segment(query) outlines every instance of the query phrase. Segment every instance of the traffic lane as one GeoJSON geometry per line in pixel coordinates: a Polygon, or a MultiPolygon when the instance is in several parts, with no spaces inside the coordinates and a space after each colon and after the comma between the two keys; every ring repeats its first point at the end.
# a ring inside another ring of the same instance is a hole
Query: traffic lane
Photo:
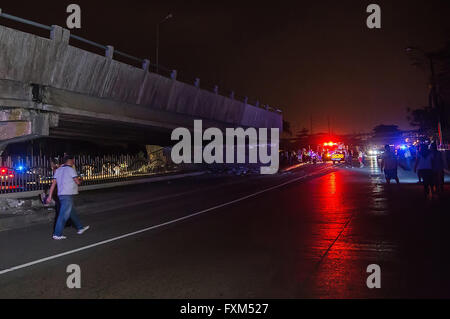
{"type": "MultiPolygon", "coordinates": [[[[81,193],[79,202],[99,202],[89,206],[95,208],[86,214],[80,214],[82,222],[92,226],[94,242],[98,240],[117,235],[120,230],[120,226],[131,226],[124,230],[130,231],[136,226],[133,222],[133,214],[140,214],[144,212],[152,217],[163,217],[157,208],[164,204],[182,201],[188,198],[197,198],[194,193],[212,191],[248,181],[240,178],[234,178],[213,176],[208,178],[200,177],[190,178],[170,183],[161,183],[138,185],[116,189],[103,190],[81,193]],[[146,206],[149,211],[135,210],[134,206],[146,206]],[[113,223],[113,229],[102,224],[108,221],[113,223]],[[86,216],[86,215],[98,214],[98,216],[86,216]],[[128,205],[128,207],[120,207],[120,205],[128,205]],[[101,233],[101,230],[110,232],[101,233]],[[119,230],[115,225],[119,225],[119,230]]],[[[4,269],[16,264],[24,263],[30,260],[39,259],[48,255],[60,253],[68,249],[74,249],[92,242],[86,239],[90,236],[77,237],[72,229],[66,229],[65,233],[71,237],[69,241],[55,242],[51,240],[52,224],[39,224],[22,228],[0,232],[0,269],[4,269]]],[[[141,229],[149,224],[140,224],[141,229]]],[[[143,221],[138,217],[139,222],[143,221]]]]}
{"type": "Polygon", "coordinates": [[[244,176],[214,175],[206,175],[166,182],[129,186],[120,188],[120,192],[108,190],[100,190],[92,192],[88,192],[76,197],[80,198],[79,202],[83,203],[88,202],[95,212],[103,212],[107,209],[102,201],[107,200],[108,207],[113,205],[119,208],[129,207],[132,202],[134,206],[143,203],[150,203],[162,200],[171,200],[181,196],[188,195],[196,192],[216,190],[233,185],[245,183],[254,180],[261,181],[256,183],[258,187],[260,182],[263,186],[272,182],[276,183],[290,178],[293,176],[297,177],[306,174],[313,173],[320,169],[330,167],[326,164],[321,165],[303,165],[292,171],[279,173],[274,175],[254,175],[244,176]],[[147,194],[151,194],[150,198],[147,194]]]}
{"type": "MultiPolygon", "coordinates": [[[[332,298],[338,295],[342,297],[363,298],[450,298],[450,276],[448,272],[450,265],[450,258],[446,252],[450,243],[447,226],[450,221],[448,210],[450,199],[448,195],[432,201],[424,200],[422,186],[414,183],[386,185],[383,175],[372,166],[362,170],[356,169],[360,174],[353,176],[357,179],[369,179],[371,184],[367,184],[367,208],[357,212],[318,268],[313,280],[312,289],[303,294],[311,297],[332,298]],[[378,264],[381,268],[381,289],[360,289],[366,285],[366,280],[369,275],[366,271],[369,264],[378,264]]],[[[449,190],[447,185],[447,195],[449,190]]]]}
{"type": "Polygon", "coordinates": [[[38,265],[25,271],[13,272],[2,284],[9,296],[42,297],[48,296],[63,297],[136,297],[175,298],[236,298],[291,297],[298,296],[299,288],[311,274],[316,264],[334,241],[334,235],[344,227],[350,211],[329,211],[325,214],[322,206],[319,210],[303,208],[298,204],[311,202],[311,193],[316,197],[328,192],[328,188],[320,185],[330,183],[324,176],[301,183],[296,183],[274,190],[263,196],[252,198],[235,205],[220,209],[214,214],[208,214],[162,229],[69,256],[38,265]],[[65,264],[78,263],[82,267],[84,288],[70,292],[65,286],[65,264]],[[47,287],[39,291],[34,287],[47,287]],[[323,181],[318,184],[313,181],[323,181]]]}
{"type": "MultiPolygon", "coordinates": [[[[200,188],[198,192],[190,193],[179,196],[173,193],[174,200],[164,200],[142,204],[138,204],[125,208],[118,209],[113,206],[101,213],[82,216],[82,223],[91,225],[92,229],[82,236],[75,235],[75,229],[66,229],[65,234],[70,238],[65,241],[56,242],[51,239],[51,229],[52,225],[48,224],[33,226],[21,229],[8,231],[0,233],[0,244],[1,248],[0,271],[15,266],[89,245],[148,227],[185,217],[185,216],[241,198],[259,191],[311,173],[320,173],[321,169],[329,169],[327,165],[310,168],[306,171],[298,171],[282,175],[244,179],[240,179],[240,183],[227,183],[223,185],[217,185],[217,179],[213,178],[209,188],[200,188]]],[[[148,197],[145,189],[141,194],[143,198],[148,197]]],[[[123,202],[129,199],[124,197],[123,202]]]]}
{"type": "MultiPolygon", "coordinates": [[[[120,189],[120,197],[126,197],[128,201],[142,199],[143,194],[147,193],[151,193],[153,197],[164,196],[168,194],[176,194],[185,192],[191,190],[198,190],[203,187],[210,188],[212,184],[220,187],[223,185],[230,185],[243,182],[247,179],[264,177],[265,180],[277,180],[285,175],[281,173],[273,175],[258,175],[238,176],[227,174],[211,174],[207,173],[199,176],[182,178],[168,181],[130,185],[122,187],[105,189],[100,189],[81,193],[78,200],[79,204],[90,203],[96,203],[99,198],[104,199],[109,201],[115,200],[119,203],[121,198],[117,199],[117,189],[120,189]]],[[[313,165],[307,164],[299,167],[294,171],[298,172],[311,172],[325,165],[313,165]]],[[[74,200],[77,202],[77,198],[74,200]]]]}
{"type": "MultiPolygon", "coordinates": [[[[347,211],[346,225],[337,234],[337,230],[331,230],[332,234],[335,238],[335,242],[316,265],[311,276],[299,292],[300,296],[311,298],[385,298],[392,297],[394,291],[398,294],[397,285],[401,270],[398,264],[398,259],[400,255],[398,244],[393,235],[388,208],[381,206],[378,197],[380,189],[379,185],[373,184],[370,179],[370,175],[358,169],[344,169],[338,174],[331,174],[327,176],[327,183],[323,183],[321,187],[328,188],[328,195],[324,195],[321,203],[314,202],[319,210],[321,206],[324,213],[332,212],[347,211]],[[368,289],[366,282],[368,276],[367,267],[372,264],[382,265],[382,289],[368,289]]],[[[323,229],[324,237],[330,230],[323,229]]]]}
{"type": "Polygon", "coordinates": [[[448,253],[448,248],[450,244],[450,239],[448,235],[448,227],[450,223],[449,206],[450,208],[449,186],[446,184],[444,196],[430,200],[425,199],[423,193],[423,186],[415,183],[405,183],[392,187],[382,184],[387,210],[390,214],[392,233],[400,248],[400,257],[398,261],[398,286],[399,296],[406,295],[412,298],[450,298],[450,275],[448,271],[450,267],[450,257],[448,253]]]}

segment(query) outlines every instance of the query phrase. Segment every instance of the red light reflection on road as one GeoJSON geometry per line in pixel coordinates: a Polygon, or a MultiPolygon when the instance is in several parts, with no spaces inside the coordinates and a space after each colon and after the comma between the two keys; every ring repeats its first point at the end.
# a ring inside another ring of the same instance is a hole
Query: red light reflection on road
{"type": "Polygon", "coordinates": [[[334,172],[325,176],[319,180],[318,191],[316,205],[316,210],[325,214],[339,214],[344,213],[348,211],[344,198],[345,191],[346,185],[342,182],[342,177],[338,172],[334,172]]]}
{"type": "Polygon", "coordinates": [[[346,175],[345,171],[337,171],[320,178],[317,182],[315,196],[315,209],[321,222],[316,224],[318,228],[315,235],[314,247],[316,247],[318,256],[323,257],[331,245],[333,245],[324,258],[318,269],[313,281],[312,289],[316,292],[318,296],[340,298],[345,296],[350,284],[349,279],[349,272],[352,267],[351,253],[352,247],[348,241],[343,240],[342,236],[335,242],[338,237],[351,217],[353,206],[349,192],[353,191],[352,186],[358,186],[351,183],[346,175]]]}

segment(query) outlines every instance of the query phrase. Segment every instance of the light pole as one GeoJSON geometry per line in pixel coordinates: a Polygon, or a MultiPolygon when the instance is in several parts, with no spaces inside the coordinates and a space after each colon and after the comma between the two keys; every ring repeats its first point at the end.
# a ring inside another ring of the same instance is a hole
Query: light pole
{"type": "Polygon", "coordinates": [[[437,110],[438,116],[438,127],[439,145],[443,145],[442,129],[441,124],[441,111],[439,103],[439,97],[438,95],[439,91],[438,82],[436,79],[433,55],[434,54],[426,52],[419,48],[413,47],[409,47],[405,49],[407,53],[414,51],[420,52],[424,57],[428,59],[430,69],[431,77],[431,87],[429,100],[430,108],[434,106],[437,110]]]}
{"type": "Polygon", "coordinates": [[[166,21],[172,18],[173,18],[173,16],[172,14],[168,14],[165,18],[156,25],[156,73],[159,73],[159,33],[160,25],[166,21]]]}

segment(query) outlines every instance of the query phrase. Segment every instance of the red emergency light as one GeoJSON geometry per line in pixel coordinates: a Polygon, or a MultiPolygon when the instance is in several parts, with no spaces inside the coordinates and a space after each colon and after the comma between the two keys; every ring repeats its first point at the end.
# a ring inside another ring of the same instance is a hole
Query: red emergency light
{"type": "Polygon", "coordinates": [[[324,146],[334,146],[338,145],[338,143],[330,142],[327,143],[326,141],[324,144],[324,146]]]}
{"type": "Polygon", "coordinates": [[[14,178],[14,171],[5,167],[1,167],[0,170],[0,176],[5,177],[14,178]]]}

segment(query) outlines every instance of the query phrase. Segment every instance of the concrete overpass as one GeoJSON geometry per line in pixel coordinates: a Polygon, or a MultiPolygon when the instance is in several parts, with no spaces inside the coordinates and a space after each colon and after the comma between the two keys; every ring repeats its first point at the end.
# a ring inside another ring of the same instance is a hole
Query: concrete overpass
{"type": "Polygon", "coordinates": [[[149,72],[149,60],[143,60],[141,68],[117,61],[113,58],[119,54],[127,56],[110,46],[103,46],[70,34],[69,30],[56,26],[45,26],[2,13],[0,8],[0,23],[3,18],[15,19],[49,30],[50,37],[46,38],[20,31],[0,25],[0,151],[9,143],[29,140],[45,136],[63,138],[89,139],[124,142],[131,141],[146,144],[160,144],[169,139],[171,130],[177,127],[193,127],[193,119],[202,119],[206,127],[273,127],[282,128],[282,112],[250,105],[246,100],[242,101],[200,88],[199,81],[192,85],[181,82],[176,79],[176,70],[168,77],[149,72]],[[81,49],[70,44],[74,40],[80,40],[104,49],[104,56],[81,49]]]}

